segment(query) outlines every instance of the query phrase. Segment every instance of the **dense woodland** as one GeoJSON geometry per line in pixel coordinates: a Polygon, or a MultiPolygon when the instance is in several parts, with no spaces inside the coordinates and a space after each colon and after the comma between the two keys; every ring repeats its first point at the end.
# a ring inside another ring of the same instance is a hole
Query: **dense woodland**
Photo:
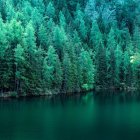
{"type": "Polygon", "coordinates": [[[113,88],[118,89],[123,87],[128,88],[140,88],[140,5],[140,0],[0,0],[0,93],[15,92],[20,95],[38,94],[51,92],[60,93],[64,93],[79,92],[96,88],[113,88]]]}

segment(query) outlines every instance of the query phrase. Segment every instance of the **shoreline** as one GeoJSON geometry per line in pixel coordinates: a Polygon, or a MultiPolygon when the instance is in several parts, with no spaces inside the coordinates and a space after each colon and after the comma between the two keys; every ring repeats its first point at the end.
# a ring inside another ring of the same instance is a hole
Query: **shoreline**
{"type": "Polygon", "coordinates": [[[19,98],[26,97],[24,98],[38,97],[44,97],[42,96],[47,97],[49,97],[58,95],[61,96],[66,95],[67,96],[79,94],[84,94],[91,91],[96,91],[93,89],[84,91],[76,92],[70,92],[72,93],[68,92],[70,93],[62,92],[58,92],[50,91],[46,93],[42,93],[36,94],[37,93],[25,94],[20,94],[19,96],[17,92],[12,92],[8,91],[10,92],[0,93],[0,98],[19,98]]]}
{"type": "Polygon", "coordinates": [[[62,95],[68,96],[82,94],[88,94],[86,93],[94,91],[96,92],[100,92],[104,91],[115,92],[119,91],[132,92],[140,90],[137,88],[130,88],[132,87],[124,89],[122,88],[115,88],[117,87],[113,88],[101,88],[97,87],[89,90],[85,90],[78,92],[67,93],[65,92],[58,92],[50,91],[46,93],[42,93],[36,94],[37,93],[32,94],[34,93],[30,94],[20,94],[19,96],[17,92],[10,92],[0,93],[0,97],[1,99],[4,98],[25,98],[23,97],[27,98],[38,97],[43,97],[43,96],[45,97],[58,96],[56,95],[60,96],[64,96],[62,95]]]}

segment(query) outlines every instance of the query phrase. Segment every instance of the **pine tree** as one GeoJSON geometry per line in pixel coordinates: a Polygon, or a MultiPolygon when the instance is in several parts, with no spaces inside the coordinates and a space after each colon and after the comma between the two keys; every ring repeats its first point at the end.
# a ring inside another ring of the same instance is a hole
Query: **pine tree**
{"type": "Polygon", "coordinates": [[[130,61],[130,56],[127,50],[124,52],[123,68],[124,70],[124,82],[126,85],[127,86],[131,86],[132,76],[132,70],[130,62],[131,60],[130,61]]]}
{"type": "Polygon", "coordinates": [[[93,23],[92,21],[92,27],[90,33],[90,44],[91,48],[93,48],[96,52],[97,46],[98,48],[98,44],[101,40],[102,42],[102,33],[101,33],[97,23],[95,20],[93,23]]]}
{"type": "Polygon", "coordinates": [[[12,2],[8,1],[6,1],[6,8],[5,6],[6,10],[5,8],[6,14],[6,20],[10,21],[15,18],[15,10],[12,4],[12,2]]]}
{"type": "Polygon", "coordinates": [[[27,26],[26,27],[24,35],[24,44],[29,54],[30,59],[29,57],[30,61],[33,61],[31,60],[33,56],[34,57],[36,49],[36,40],[34,26],[33,28],[32,22],[29,22],[27,26]]]}
{"type": "Polygon", "coordinates": [[[115,83],[116,87],[120,87],[119,86],[122,81],[122,80],[121,76],[122,78],[121,74],[122,70],[123,58],[123,54],[122,49],[120,45],[117,45],[117,47],[115,51],[115,59],[116,63],[114,64],[116,64],[115,69],[115,83]]]}
{"type": "Polygon", "coordinates": [[[49,46],[53,44],[53,40],[54,36],[53,38],[54,32],[54,30],[56,26],[52,18],[50,18],[47,23],[46,26],[47,36],[46,40],[47,44],[47,46],[49,46]]]}
{"type": "Polygon", "coordinates": [[[76,10],[74,23],[76,28],[78,29],[81,22],[82,21],[83,21],[84,14],[83,13],[81,10],[81,7],[79,6],[78,5],[76,10]]]}
{"type": "Polygon", "coordinates": [[[42,69],[43,71],[43,64],[44,58],[46,55],[46,53],[44,49],[42,49],[41,45],[38,49],[37,47],[36,56],[36,69],[35,67],[36,79],[37,79],[35,85],[36,83],[36,89],[37,87],[36,91],[37,89],[37,94],[42,94],[44,91],[44,85],[43,74],[42,69]]]}
{"type": "Polygon", "coordinates": [[[95,79],[96,77],[96,85],[99,86],[97,85],[104,87],[106,87],[107,73],[107,62],[106,53],[106,49],[104,47],[102,42],[100,42],[98,46],[98,49],[95,55],[96,72],[95,77],[96,75],[95,79]]]}
{"type": "Polygon", "coordinates": [[[133,74],[133,86],[139,88],[140,82],[140,60],[139,62],[140,58],[140,55],[137,51],[133,56],[130,57],[131,61],[130,61],[132,66],[133,74]]]}
{"type": "Polygon", "coordinates": [[[79,65],[78,58],[79,54],[76,53],[77,50],[76,49],[74,45],[72,45],[69,50],[69,56],[71,60],[71,77],[73,88],[73,92],[79,92],[80,90],[80,76],[79,72],[80,68],[80,63],[79,65]]]}
{"type": "Polygon", "coordinates": [[[80,72],[82,73],[80,73],[82,77],[81,85],[81,89],[82,88],[86,90],[93,89],[94,83],[94,69],[93,60],[92,60],[90,55],[89,52],[86,51],[82,49],[79,60],[80,66],[80,72]]]}
{"type": "Polygon", "coordinates": [[[58,55],[56,55],[56,62],[54,68],[55,66],[54,75],[54,85],[56,89],[56,91],[57,89],[59,93],[62,87],[63,73],[62,69],[62,65],[59,59],[58,55]]]}
{"type": "Polygon", "coordinates": [[[38,32],[38,29],[40,26],[44,21],[43,19],[44,19],[42,14],[41,16],[40,10],[39,12],[37,8],[35,8],[32,10],[31,17],[32,25],[33,25],[36,32],[38,32]]]}
{"type": "Polygon", "coordinates": [[[41,26],[39,28],[38,38],[39,44],[40,45],[45,49],[47,49],[47,30],[43,24],[41,24],[41,26]]]}
{"type": "Polygon", "coordinates": [[[133,41],[134,47],[138,49],[139,51],[140,47],[140,29],[137,27],[135,27],[133,38],[133,41]]]}
{"type": "Polygon", "coordinates": [[[65,30],[66,26],[66,20],[64,15],[61,10],[59,13],[59,18],[60,22],[59,20],[60,27],[64,28],[65,30]]]}
{"type": "Polygon", "coordinates": [[[81,37],[84,42],[87,38],[87,29],[85,23],[86,22],[82,19],[80,22],[79,31],[81,37]]]}
{"type": "Polygon", "coordinates": [[[90,19],[95,20],[99,17],[99,14],[96,10],[96,0],[89,0],[86,5],[85,10],[86,15],[87,15],[90,19]]]}
{"type": "Polygon", "coordinates": [[[34,88],[38,85],[35,85],[37,81],[36,70],[36,51],[37,53],[36,42],[35,31],[33,27],[32,22],[29,22],[27,26],[26,27],[24,35],[24,46],[27,54],[26,58],[27,56],[27,64],[28,62],[27,66],[28,66],[26,69],[26,77],[28,77],[28,81],[27,81],[26,85],[29,91],[34,93],[36,88],[34,88]]]}
{"type": "Polygon", "coordinates": [[[7,46],[8,41],[7,43],[6,31],[6,28],[4,24],[2,19],[1,18],[0,16],[0,45],[1,43],[0,50],[0,59],[3,59],[4,57],[4,56],[7,46]]]}
{"type": "Polygon", "coordinates": [[[61,26],[61,28],[58,26],[56,26],[54,30],[53,37],[54,45],[56,49],[56,51],[57,51],[60,58],[62,58],[62,54],[65,44],[66,46],[67,37],[65,32],[63,28],[61,26]]]}
{"type": "Polygon", "coordinates": [[[43,71],[42,69],[43,76],[44,86],[45,92],[48,90],[50,90],[52,86],[52,67],[49,66],[47,61],[47,57],[46,57],[43,62],[43,71]]]}
{"type": "Polygon", "coordinates": [[[82,46],[82,42],[77,31],[75,30],[74,32],[72,41],[74,46],[75,46],[75,50],[77,54],[80,54],[82,46]]]}
{"type": "Polygon", "coordinates": [[[9,32],[7,34],[8,41],[12,48],[16,47],[17,44],[22,43],[23,33],[23,28],[21,24],[21,22],[19,22],[14,19],[13,20],[12,19],[8,25],[7,23],[7,28],[9,32]]]}
{"type": "Polygon", "coordinates": [[[17,21],[14,19],[12,19],[8,24],[8,21],[5,25],[6,31],[7,44],[8,42],[7,47],[5,54],[5,61],[8,68],[6,72],[8,73],[6,74],[8,79],[10,80],[8,81],[6,82],[10,84],[10,88],[13,92],[15,89],[15,85],[16,73],[15,75],[16,70],[14,56],[14,49],[16,48],[17,44],[22,43],[22,39],[23,29],[21,23],[17,21]]]}
{"type": "Polygon", "coordinates": [[[44,66],[46,67],[46,73],[48,70],[48,77],[47,75],[48,85],[49,89],[54,89],[54,87],[58,90],[62,89],[61,88],[62,82],[62,72],[61,63],[59,59],[58,55],[57,55],[55,50],[54,47],[50,46],[47,53],[47,56],[44,62],[44,66]]]}
{"type": "Polygon", "coordinates": [[[116,45],[117,45],[116,43],[114,30],[112,29],[111,28],[109,35],[108,34],[107,47],[106,55],[108,56],[106,56],[107,60],[107,78],[109,86],[111,87],[113,86],[114,88],[115,84],[115,68],[116,70],[115,65],[116,67],[115,53],[116,45]]]}
{"type": "Polygon", "coordinates": [[[73,89],[72,78],[72,74],[71,70],[72,66],[71,61],[68,54],[66,53],[64,54],[63,63],[63,92],[68,93],[74,92],[71,90],[73,89]]]}
{"type": "Polygon", "coordinates": [[[55,10],[54,6],[52,2],[49,2],[48,6],[46,8],[46,16],[48,16],[50,18],[54,18],[55,16],[55,10]]]}
{"type": "Polygon", "coordinates": [[[23,86],[24,82],[23,84],[25,77],[24,78],[25,71],[24,66],[26,62],[25,57],[25,51],[23,47],[22,47],[19,43],[15,49],[14,57],[15,61],[16,72],[15,73],[16,76],[15,81],[15,86],[16,92],[20,92],[18,91],[22,92],[25,90],[23,88],[25,87],[23,86]]]}
{"type": "Polygon", "coordinates": [[[8,86],[10,72],[8,70],[8,64],[7,62],[8,58],[6,56],[6,52],[8,48],[8,43],[6,35],[6,27],[3,22],[2,18],[0,16],[0,45],[1,43],[0,48],[0,80],[1,78],[0,83],[1,92],[4,92],[4,88],[8,88],[9,84],[8,86]]]}

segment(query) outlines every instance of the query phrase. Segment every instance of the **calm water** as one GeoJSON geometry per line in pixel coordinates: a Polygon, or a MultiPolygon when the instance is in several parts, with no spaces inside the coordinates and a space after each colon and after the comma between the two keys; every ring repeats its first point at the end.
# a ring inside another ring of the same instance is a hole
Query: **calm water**
{"type": "Polygon", "coordinates": [[[65,96],[53,97],[49,99],[44,97],[40,98],[24,99],[0,100],[0,140],[91,140],[89,139],[96,140],[140,140],[140,93],[88,93],[90,94],[80,96],[78,95],[66,97],[65,96]]]}

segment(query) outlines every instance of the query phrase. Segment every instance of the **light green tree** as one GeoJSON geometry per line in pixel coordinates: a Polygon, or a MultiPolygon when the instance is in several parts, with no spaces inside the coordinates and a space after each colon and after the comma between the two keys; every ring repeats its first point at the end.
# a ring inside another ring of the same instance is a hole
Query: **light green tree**
{"type": "Polygon", "coordinates": [[[24,85],[25,79],[24,75],[25,73],[25,68],[24,68],[26,61],[25,55],[25,51],[23,47],[19,44],[18,44],[14,51],[15,51],[14,53],[15,65],[16,69],[15,74],[15,90],[18,94],[18,92],[22,92],[24,91],[23,87],[24,89],[23,83],[24,85]]]}
{"type": "Polygon", "coordinates": [[[55,10],[54,6],[52,2],[49,2],[49,3],[46,8],[46,15],[50,18],[54,18],[55,16],[55,10]]]}
{"type": "Polygon", "coordinates": [[[83,49],[82,48],[82,52],[81,50],[79,61],[80,65],[80,72],[82,73],[80,73],[82,77],[81,85],[81,89],[82,88],[86,90],[93,89],[94,85],[94,71],[95,73],[94,69],[93,60],[92,60],[90,55],[89,52],[88,52],[83,49]]]}

